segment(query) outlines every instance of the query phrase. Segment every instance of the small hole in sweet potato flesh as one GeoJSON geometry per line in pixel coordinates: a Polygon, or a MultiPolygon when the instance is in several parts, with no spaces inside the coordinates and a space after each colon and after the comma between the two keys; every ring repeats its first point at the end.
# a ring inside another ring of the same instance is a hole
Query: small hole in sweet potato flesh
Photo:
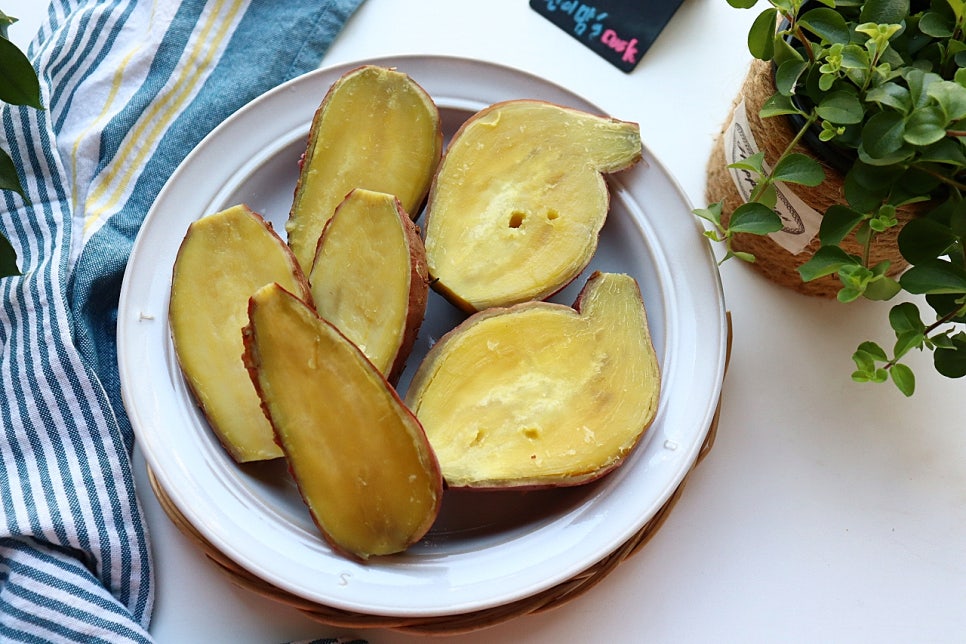
{"type": "Polygon", "coordinates": [[[525,217],[525,213],[519,211],[515,211],[511,213],[509,221],[509,228],[519,228],[523,223],[525,217]]]}

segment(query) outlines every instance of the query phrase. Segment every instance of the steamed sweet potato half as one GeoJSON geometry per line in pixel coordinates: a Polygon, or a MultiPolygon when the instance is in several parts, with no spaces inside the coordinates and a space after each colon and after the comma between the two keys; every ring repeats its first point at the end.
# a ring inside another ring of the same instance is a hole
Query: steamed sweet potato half
{"type": "Polygon", "coordinates": [[[305,503],[325,539],[338,551],[359,559],[400,552],[423,536],[438,515],[442,494],[442,481],[435,456],[417,419],[401,402],[394,390],[356,346],[306,304],[274,283],[257,291],[249,303],[249,324],[245,330],[245,361],[305,503]]]}
{"type": "Polygon", "coordinates": [[[480,488],[533,488],[577,485],[594,480],[618,467],[638,443],[656,415],[660,392],[660,374],[638,285],[631,276],[596,272],[588,281],[573,307],[547,302],[528,302],[505,308],[494,308],[472,315],[433,346],[415,374],[405,401],[426,430],[448,486],[480,488]]]}
{"type": "Polygon", "coordinates": [[[355,188],[343,201],[325,227],[309,278],[317,311],[357,345],[369,359],[392,383],[396,382],[405,366],[425,314],[428,292],[428,278],[423,244],[415,225],[394,195],[355,188]]]}
{"type": "Polygon", "coordinates": [[[232,457],[240,463],[282,457],[271,427],[261,410],[259,399],[242,361],[243,346],[241,329],[248,323],[248,300],[255,291],[266,284],[276,282],[307,300],[312,300],[308,284],[289,248],[264,219],[242,204],[199,219],[190,225],[180,247],[174,265],[169,306],[169,323],[176,356],[189,388],[215,434],[232,457]]]}
{"type": "Polygon", "coordinates": [[[364,188],[396,195],[406,213],[416,216],[424,199],[441,156],[442,134],[438,109],[430,96],[405,73],[371,64],[347,72],[331,86],[314,115],[286,229],[289,243],[305,272],[309,271],[323,227],[351,189],[364,188]]]}
{"type": "Polygon", "coordinates": [[[456,133],[442,161],[428,197],[424,244],[434,288],[463,310],[471,311],[548,297],[571,282],[589,264],[609,208],[610,193],[602,175],[627,168],[643,158],[638,124],[595,115],[535,100],[516,100],[494,104],[470,117],[456,133]]]}

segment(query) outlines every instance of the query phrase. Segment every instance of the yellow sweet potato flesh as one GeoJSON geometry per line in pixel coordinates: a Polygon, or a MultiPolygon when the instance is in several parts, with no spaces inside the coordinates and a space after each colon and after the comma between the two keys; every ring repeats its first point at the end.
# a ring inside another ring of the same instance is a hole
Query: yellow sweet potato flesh
{"type": "Polygon", "coordinates": [[[602,175],[626,168],[641,160],[642,148],[638,125],[533,100],[518,100],[495,104],[475,114],[458,131],[445,154],[428,197],[425,244],[433,287],[465,311],[473,311],[547,297],[567,285],[586,267],[596,249],[598,236],[609,209],[609,191],[602,175]]]}
{"type": "Polygon", "coordinates": [[[307,299],[311,298],[306,281],[289,249],[264,220],[245,206],[238,205],[191,223],[174,263],[169,309],[170,328],[177,359],[190,389],[213,431],[233,458],[239,462],[273,459],[282,455],[241,358],[243,352],[242,329],[248,322],[248,300],[256,290],[268,283],[275,282],[307,299]]]}
{"type": "Polygon", "coordinates": [[[316,315],[314,310],[276,285],[268,285],[253,296],[249,310],[250,325],[245,330],[246,362],[303,498],[323,536],[338,551],[360,559],[399,552],[422,537],[436,519],[442,495],[442,481],[436,460],[419,422],[402,403],[389,384],[357,348],[331,324],[316,315]]]}
{"type": "Polygon", "coordinates": [[[531,302],[476,313],[444,337],[430,351],[414,376],[405,400],[424,426],[449,486],[487,488],[568,486],[589,482],[619,466],[643,436],[656,414],[660,390],[660,372],[637,282],[627,275],[596,273],[589,279],[574,308],[546,302],[531,302]]]}
{"type": "Polygon", "coordinates": [[[356,188],[349,194],[325,227],[309,279],[317,311],[357,345],[375,366],[393,383],[397,380],[404,367],[425,314],[428,291],[428,279],[423,245],[415,225],[393,195],[356,188]]]}
{"type": "Polygon", "coordinates": [[[309,272],[323,227],[339,204],[352,189],[364,188],[396,195],[407,213],[417,215],[428,190],[441,155],[442,135],[438,110],[430,96],[406,74],[382,67],[367,65],[348,72],[331,86],[314,117],[287,226],[288,241],[305,272],[309,272]]]}

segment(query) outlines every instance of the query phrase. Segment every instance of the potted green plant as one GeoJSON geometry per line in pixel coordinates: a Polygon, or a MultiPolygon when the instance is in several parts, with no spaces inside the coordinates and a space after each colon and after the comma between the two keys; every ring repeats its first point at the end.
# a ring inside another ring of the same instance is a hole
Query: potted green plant
{"type": "MultiPolygon", "coordinates": [[[[896,337],[888,351],[875,341],[862,341],[853,355],[855,381],[892,382],[907,396],[915,391],[915,375],[903,360],[913,350],[931,351],[936,371],[952,379],[966,375],[966,44],[966,0],[769,0],[749,31],[748,47],[755,60],[735,109],[745,120],[724,129],[709,163],[708,206],[694,213],[709,222],[707,237],[725,245],[723,261],[734,257],[754,263],[766,274],[805,293],[834,296],[845,303],[859,298],[902,301],[889,308],[888,318],[896,337]]],[[[751,9],[757,0],[727,0],[735,8],[751,9]]]]}
{"type": "MultiPolygon", "coordinates": [[[[38,109],[43,109],[40,97],[39,83],[36,73],[25,54],[7,37],[8,29],[17,19],[0,12],[0,80],[0,101],[14,105],[25,105],[38,109]]],[[[14,162],[5,150],[0,149],[0,190],[12,190],[26,199],[14,162]]],[[[0,278],[19,274],[15,249],[4,235],[0,232],[0,278]]]]}

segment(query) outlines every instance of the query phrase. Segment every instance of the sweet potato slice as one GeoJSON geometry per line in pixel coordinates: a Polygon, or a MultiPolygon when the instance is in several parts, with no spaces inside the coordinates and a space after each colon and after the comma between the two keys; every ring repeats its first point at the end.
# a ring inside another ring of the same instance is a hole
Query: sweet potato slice
{"type": "Polygon", "coordinates": [[[265,460],[282,456],[271,427],[261,410],[259,399],[242,361],[243,346],[241,329],[248,323],[248,300],[257,289],[268,283],[275,282],[311,301],[309,286],[291,251],[265,220],[246,206],[238,205],[194,221],[188,229],[174,264],[169,307],[169,323],[176,356],[189,388],[213,431],[230,455],[238,462],[265,460]]]}
{"type": "Polygon", "coordinates": [[[609,208],[609,191],[602,175],[627,168],[642,159],[642,145],[637,124],[604,117],[535,100],[517,100],[494,104],[471,117],[456,133],[442,161],[427,200],[425,243],[433,287],[462,309],[471,311],[548,297],[572,281],[589,264],[609,208]]]}
{"type": "Polygon", "coordinates": [[[346,73],[331,86],[314,116],[287,226],[288,241],[305,272],[309,272],[324,225],[347,194],[353,189],[359,187],[396,195],[407,213],[416,216],[428,190],[441,155],[442,134],[438,109],[430,96],[406,74],[380,66],[366,65],[346,73]]]}
{"type": "Polygon", "coordinates": [[[425,315],[428,292],[428,278],[423,244],[415,225],[396,198],[388,194],[356,188],[347,196],[325,227],[309,279],[317,311],[357,345],[369,359],[392,383],[396,382],[403,369],[425,315]]]}
{"type": "Polygon", "coordinates": [[[448,486],[486,488],[571,486],[595,480],[620,465],[638,443],[656,415],[660,390],[660,373],[640,292],[634,278],[623,274],[595,273],[588,281],[573,308],[549,302],[527,302],[504,308],[494,308],[472,315],[433,346],[415,374],[405,401],[425,427],[448,486]]]}
{"type": "Polygon", "coordinates": [[[310,307],[275,284],[260,289],[251,299],[249,313],[250,322],[245,331],[246,363],[306,505],[325,539],[338,551],[359,559],[400,552],[423,536],[437,516],[442,496],[442,481],[435,457],[420,425],[379,372],[351,342],[310,307]]]}

